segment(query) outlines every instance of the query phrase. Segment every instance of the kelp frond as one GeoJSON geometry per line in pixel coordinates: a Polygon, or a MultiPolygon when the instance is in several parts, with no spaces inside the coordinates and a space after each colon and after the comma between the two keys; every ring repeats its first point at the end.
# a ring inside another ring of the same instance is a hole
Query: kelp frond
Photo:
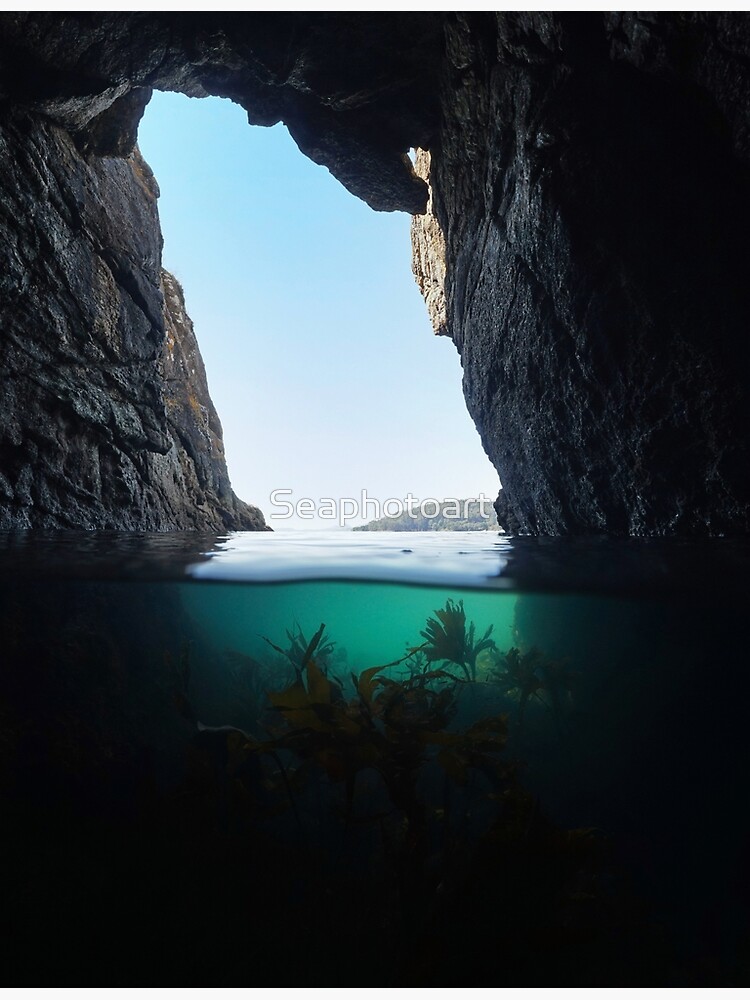
{"type": "Polygon", "coordinates": [[[470,623],[467,629],[463,600],[456,602],[448,599],[444,608],[435,610],[435,618],[429,618],[421,635],[426,641],[423,648],[428,662],[444,661],[456,664],[463,672],[467,680],[476,680],[476,657],[483,651],[495,647],[495,643],[490,637],[494,626],[489,626],[479,641],[475,641],[475,623],[470,623]]]}
{"type": "Polygon", "coordinates": [[[306,638],[298,624],[291,630],[287,630],[288,646],[285,650],[265,636],[261,636],[267,644],[282,656],[290,661],[299,679],[311,657],[315,654],[321,668],[325,673],[327,661],[333,652],[336,644],[325,635],[325,625],[323,622],[309,641],[306,638]]]}
{"type": "Polygon", "coordinates": [[[516,646],[499,656],[497,667],[490,673],[491,680],[500,685],[503,691],[518,698],[519,704],[519,725],[523,723],[525,710],[531,698],[535,698],[552,710],[559,725],[561,721],[564,701],[570,696],[574,676],[565,660],[551,660],[545,657],[540,650],[534,647],[522,653],[516,646]]]}

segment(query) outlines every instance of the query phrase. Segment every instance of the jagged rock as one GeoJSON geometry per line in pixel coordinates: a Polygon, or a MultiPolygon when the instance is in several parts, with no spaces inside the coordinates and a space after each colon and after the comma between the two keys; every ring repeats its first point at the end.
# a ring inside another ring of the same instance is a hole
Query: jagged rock
{"type": "Polygon", "coordinates": [[[748,19],[734,16],[569,16],[508,14],[489,21],[487,15],[458,15],[448,23],[448,54],[442,91],[443,123],[432,149],[431,180],[434,209],[446,239],[448,329],[462,356],[465,399],[504,487],[497,505],[501,524],[533,535],[599,532],[636,535],[746,532],[750,526],[749,404],[747,379],[750,312],[745,246],[750,225],[748,116],[750,80],[744,64],[748,19]]]}
{"type": "Polygon", "coordinates": [[[152,88],[134,88],[118,98],[107,108],[90,121],[85,128],[77,132],[78,145],[84,153],[102,156],[128,156],[135,148],[137,141],[138,127],[146,107],[153,93],[152,88]]]}
{"type": "MultiPolygon", "coordinates": [[[[161,272],[166,334],[162,355],[162,365],[167,422],[174,445],[162,461],[168,461],[172,478],[176,485],[176,497],[190,497],[199,510],[195,527],[214,522],[218,528],[241,528],[259,530],[266,528],[263,516],[259,510],[237,499],[232,491],[226,466],[221,424],[209,393],[205,370],[191,321],[186,311],[183,291],[178,281],[168,271],[161,272]]],[[[163,479],[169,481],[165,470],[163,479]]]]}
{"type": "MultiPolygon", "coordinates": [[[[447,311],[445,297],[446,263],[446,253],[445,240],[440,224],[434,214],[432,204],[432,194],[430,190],[425,213],[413,216],[411,221],[412,267],[416,282],[425,301],[429,318],[436,335],[447,335],[447,311]]],[[[417,175],[429,185],[430,167],[430,155],[428,151],[419,149],[416,154],[414,168],[417,175]]]]}
{"type": "Polygon", "coordinates": [[[37,118],[7,114],[0,126],[0,246],[4,262],[0,278],[0,528],[100,528],[141,530],[263,528],[262,514],[238,501],[230,490],[220,442],[220,428],[210,400],[189,321],[177,318],[173,292],[168,302],[167,340],[161,281],[161,238],[156,207],[157,189],[149,169],[137,153],[128,158],[84,158],[66,130],[37,118]],[[196,401],[194,410],[186,409],[182,400],[196,401]]]}
{"type": "Polygon", "coordinates": [[[316,162],[326,166],[351,191],[379,210],[423,211],[428,192],[412,169],[407,150],[432,133],[438,113],[436,84],[442,40],[442,14],[307,14],[162,13],[114,14],[33,14],[7,13],[1,16],[0,95],[53,118],[70,130],[84,132],[133,86],[180,91],[192,96],[221,95],[242,104],[253,124],[272,125],[283,120],[302,151],[316,162]]]}
{"type": "Polygon", "coordinates": [[[167,525],[199,515],[160,495],[159,477],[172,444],[155,359],[163,343],[156,236],[146,236],[142,253],[120,238],[106,217],[109,197],[120,224],[147,209],[125,201],[143,196],[106,154],[127,154],[148,87],[226,96],[245,107],[251,124],[285,123],[302,150],[375,208],[424,213],[429,191],[405,155],[411,146],[430,151],[430,223],[415,225],[417,276],[427,293],[434,325],[453,338],[462,359],[466,402],[504,486],[498,505],[501,523],[524,533],[702,534],[745,533],[750,529],[750,404],[747,381],[750,292],[745,273],[745,243],[750,221],[750,20],[745,14],[359,13],[10,13],[0,14],[0,93],[4,114],[0,202],[4,227],[2,286],[6,347],[0,489],[6,496],[9,523],[167,525]]]}

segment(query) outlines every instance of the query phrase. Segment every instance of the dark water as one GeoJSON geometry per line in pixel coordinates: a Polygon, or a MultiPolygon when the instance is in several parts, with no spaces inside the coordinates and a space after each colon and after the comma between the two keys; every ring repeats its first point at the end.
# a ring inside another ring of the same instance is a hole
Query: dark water
{"type": "Polygon", "coordinates": [[[748,546],[726,540],[703,544],[502,541],[491,535],[122,536],[7,536],[0,554],[3,667],[0,677],[0,781],[3,797],[3,964],[7,980],[17,985],[500,986],[747,985],[750,969],[750,820],[747,803],[750,685],[747,649],[748,546]]]}

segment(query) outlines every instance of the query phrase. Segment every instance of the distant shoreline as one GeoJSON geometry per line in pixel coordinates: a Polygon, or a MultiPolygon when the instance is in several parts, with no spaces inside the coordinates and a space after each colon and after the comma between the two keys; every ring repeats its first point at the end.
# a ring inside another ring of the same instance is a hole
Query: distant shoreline
{"type": "Polygon", "coordinates": [[[418,509],[409,513],[405,511],[395,516],[386,516],[352,528],[353,531],[445,531],[445,530],[470,532],[483,531],[499,531],[499,525],[493,508],[488,516],[482,513],[479,502],[445,501],[439,505],[439,511],[433,516],[425,516],[418,509]],[[460,516],[456,507],[460,505],[460,513],[468,516],[460,516]]]}

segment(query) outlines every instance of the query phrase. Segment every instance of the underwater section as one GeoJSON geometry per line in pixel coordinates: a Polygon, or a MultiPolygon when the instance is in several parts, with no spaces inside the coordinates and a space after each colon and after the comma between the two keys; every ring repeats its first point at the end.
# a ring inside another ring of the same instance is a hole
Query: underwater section
{"type": "Polygon", "coordinates": [[[3,664],[0,676],[0,789],[4,806],[0,875],[5,902],[1,957],[9,979],[65,983],[347,986],[742,985],[750,978],[750,826],[745,791],[749,759],[746,722],[750,694],[745,590],[607,595],[335,579],[233,583],[208,580],[49,578],[38,575],[5,580],[0,588],[3,664]]]}
{"type": "MultiPolygon", "coordinates": [[[[349,673],[392,661],[425,640],[419,634],[436,606],[444,606],[456,593],[455,589],[366,582],[309,581],[274,585],[238,585],[218,583],[205,586],[184,583],[179,590],[183,608],[191,618],[194,629],[208,648],[220,650],[223,646],[252,655],[258,660],[267,658],[269,650],[266,638],[282,645],[289,640],[288,631],[311,636],[322,622],[336,643],[331,662],[341,677],[348,677],[349,673]]],[[[514,595],[477,590],[471,595],[470,604],[477,626],[484,631],[492,625],[494,640],[507,647],[512,644],[516,599],[514,595]]]]}

